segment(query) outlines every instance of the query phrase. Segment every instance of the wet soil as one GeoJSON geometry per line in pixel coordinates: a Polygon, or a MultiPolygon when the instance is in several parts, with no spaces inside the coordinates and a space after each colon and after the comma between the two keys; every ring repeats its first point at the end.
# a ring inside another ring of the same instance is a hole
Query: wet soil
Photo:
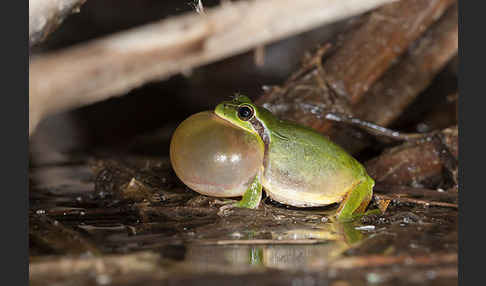
{"type": "MultiPolygon", "coordinates": [[[[30,179],[30,285],[148,285],[405,285],[457,285],[457,207],[443,207],[407,201],[393,200],[384,214],[367,216],[352,223],[344,224],[335,223],[329,216],[338,206],[304,209],[288,207],[266,198],[257,210],[232,208],[227,200],[201,196],[183,186],[173,174],[167,157],[145,157],[126,155],[111,156],[68,155],[56,161],[31,166],[30,179]]],[[[377,208],[379,192],[370,208],[377,208]]]]}

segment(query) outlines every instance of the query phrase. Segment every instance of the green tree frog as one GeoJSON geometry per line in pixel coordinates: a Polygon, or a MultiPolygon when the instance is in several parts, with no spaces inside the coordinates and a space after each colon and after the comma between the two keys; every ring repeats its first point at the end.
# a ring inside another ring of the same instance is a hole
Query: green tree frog
{"type": "Polygon", "coordinates": [[[278,119],[267,109],[257,106],[246,96],[238,95],[231,100],[222,102],[212,111],[201,112],[191,116],[180,124],[172,136],[170,150],[170,158],[174,171],[184,184],[202,194],[218,197],[243,197],[235,206],[249,208],[258,208],[262,195],[262,189],[274,200],[284,204],[299,207],[316,207],[341,202],[336,214],[340,221],[352,220],[355,216],[363,214],[372,197],[374,181],[367,173],[364,167],[343,149],[315,130],[291,122],[278,119]]]}

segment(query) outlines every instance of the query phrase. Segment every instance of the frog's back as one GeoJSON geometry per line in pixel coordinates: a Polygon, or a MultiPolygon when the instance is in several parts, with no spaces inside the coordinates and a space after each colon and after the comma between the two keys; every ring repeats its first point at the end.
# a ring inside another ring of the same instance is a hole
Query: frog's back
{"type": "Polygon", "coordinates": [[[277,201],[290,205],[302,207],[311,206],[323,206],[341,201],[346,193],[362,180],[366,179],[367,175],[363,166],[356,160],[340,147],[322,135],[311,129],[285,121],[279,121],[278,125],[273,127],[267,152],[264,161],[263,185],[268,195],[277,201]]]}

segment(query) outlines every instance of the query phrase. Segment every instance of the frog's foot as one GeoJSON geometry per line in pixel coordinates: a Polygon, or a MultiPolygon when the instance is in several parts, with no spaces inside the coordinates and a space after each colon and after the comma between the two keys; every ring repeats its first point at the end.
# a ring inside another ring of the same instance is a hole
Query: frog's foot
{"type": "Polygon", "coordinates": [[[365,210],[371,200],[372,196],[372,190],[374,185],[374,181],[369,177],[362,181],[357,185],[352,188],[347,194],[345,198],[339,207],[336,215],[338,220],[342,222],[347,221],[351,221],[361,217],[364,215],[371,214],[371,211],[365,213],[365,210]]]}
{"type": "Polygon", "coordinates": [[[255,209],[259,206],[262,196],[262,186],[259,180],[259,176],[257,175],[251,184],[248,188],[243,195],[241,200],[233,205],[236,207],[240,207],[245,208],[255,209]]]}

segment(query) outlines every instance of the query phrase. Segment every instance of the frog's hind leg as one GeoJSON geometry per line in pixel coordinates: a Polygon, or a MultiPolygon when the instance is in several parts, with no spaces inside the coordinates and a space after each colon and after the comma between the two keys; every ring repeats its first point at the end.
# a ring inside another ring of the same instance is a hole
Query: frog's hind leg
{"type": "Polygon", "coordinates": [[[354,185],[350,191],[346,195],[344,199],[339,207],[337,211],[337,216],[338,220],[343,221],[351,220],[357,215],[362,215],[371,200],[374,183],[373,179],[369,177],[354,185]]]}
{"type": "Polygon", "coordinates": [[[243,195],[241,200],[234,205],[237,207],[241,207],[246,208],[255,209],[259,206],[262,196],[262,186],[260,182],[260,175],[257,175],[253,181],[243,195]]]}

